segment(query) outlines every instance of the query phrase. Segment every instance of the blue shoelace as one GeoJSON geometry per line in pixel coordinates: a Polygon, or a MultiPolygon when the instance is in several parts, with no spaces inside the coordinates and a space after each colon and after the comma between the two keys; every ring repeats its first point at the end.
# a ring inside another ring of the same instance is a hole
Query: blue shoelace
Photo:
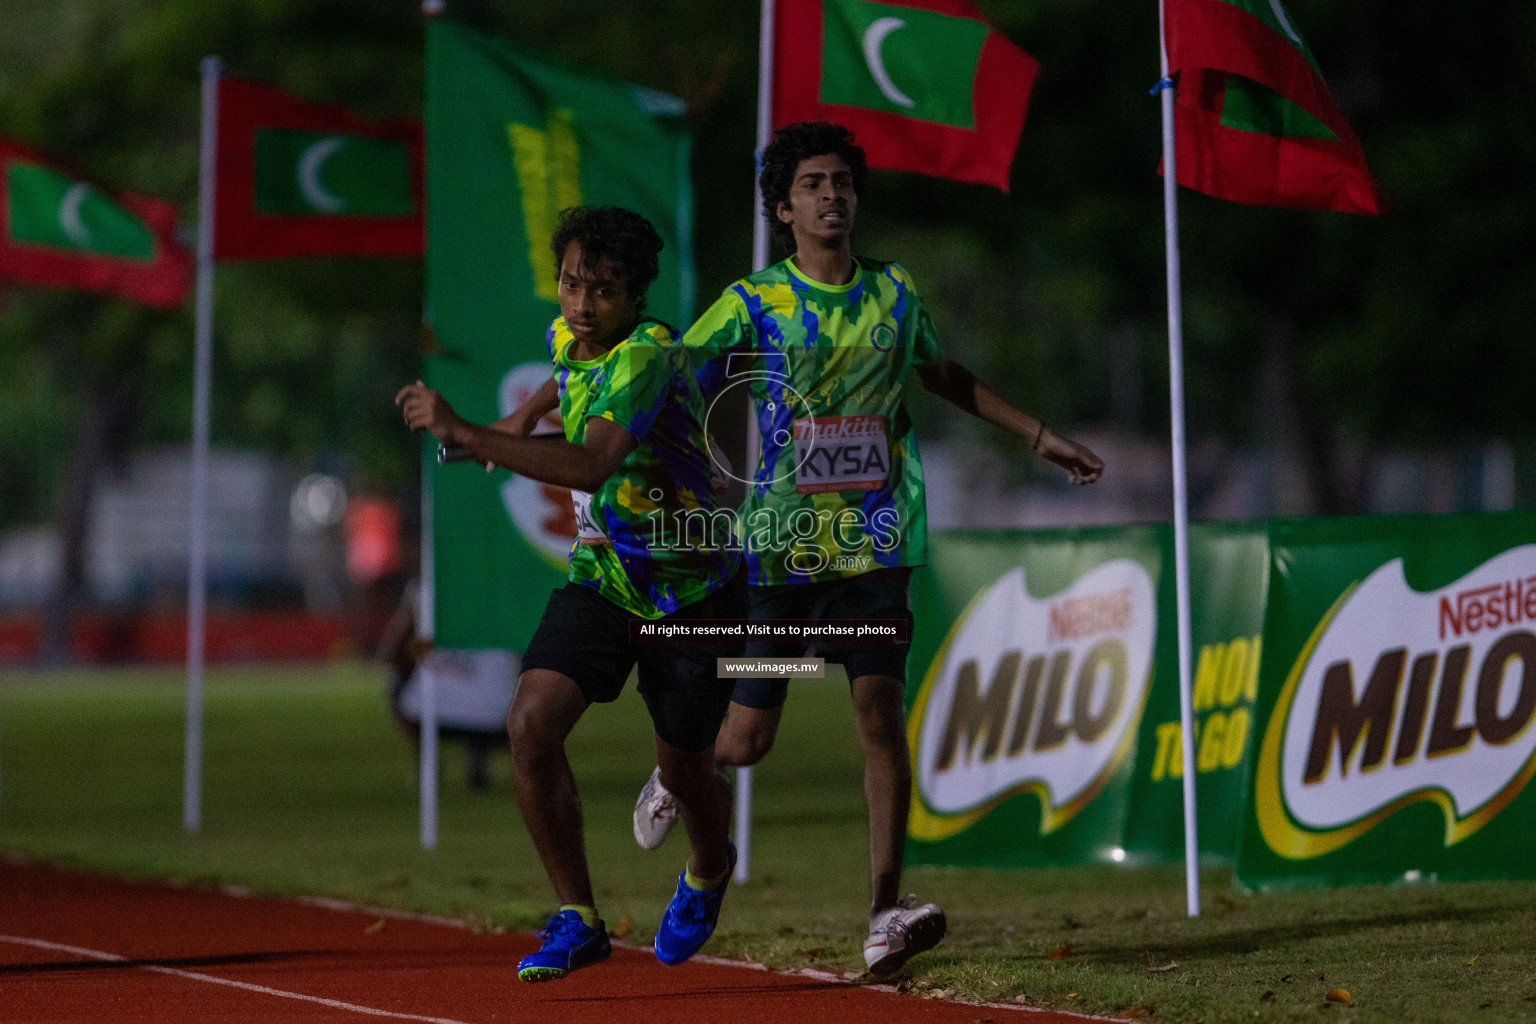
{"type": "Polygon", "coordinates": [[[706,899],[712,892],[696,890],[683,882],[684,900],[678,917],[683,920],[700,920],[705,917],[706,909],[706,899]]]}
{"type": "Polygon", "coordinates": [[[585,923],[578,917],[575,921],[557,914],[548,920],[547,924],[536,933],[537,937],[544,941],[546,946],[558,940],[575,936],[578,928],[585,927],[585,923]]]}

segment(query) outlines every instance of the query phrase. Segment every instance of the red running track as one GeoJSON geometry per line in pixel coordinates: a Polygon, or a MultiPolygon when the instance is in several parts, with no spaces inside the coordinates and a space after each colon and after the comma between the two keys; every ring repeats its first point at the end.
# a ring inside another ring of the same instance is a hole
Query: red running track
{"type": "Polygon", "coordinates": [[[832,980],[771,973],[716,961],[663,967],[648,950],[615,948],[611,961],[575,972],[562,981],[531,985],[516,981],[515,963],[538,944],[530,934],[478,934],[451,922],[391,916],[349,907],[243,897],[223,892],[102,878],[29,865],[0,862],[0,1024],[180,1024],[213,1020],[226,1024],[384,1024],[401,1021],[471,1024],[524,1021],[545,1024],[638,1024],[679,1020],[692,1024],[804,1024],[834,1020],[841,1024],[1077,1024],[1089,1018],[1047,1011],[923,999],[832,980]]]}

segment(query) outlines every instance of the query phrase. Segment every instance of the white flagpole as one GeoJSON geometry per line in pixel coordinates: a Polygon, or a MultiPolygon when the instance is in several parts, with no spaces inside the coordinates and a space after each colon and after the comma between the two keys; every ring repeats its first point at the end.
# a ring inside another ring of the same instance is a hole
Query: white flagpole
{"type": "MultiPolygon", "coordinates": [[[[775,0],[761,0],[757,132],[752,192],[753,200],[753,246],[752,267],[754,273],[767,267],[769,260],[769,225],[762,211],[756,179],[763,153],[771,137],[775,0]]],[[[753,768],[744,766],[737,769],[735,816],[735,839],[738,855],[734,878],[739,884],[749,878],[753,768]]],[[[760,440],[755,416],[748,406],[746,466],[756,465],[760,440]]]]}
{"type": "Polygon", "coordinates": [[[1183,777],[1187,909],[1188,917],[1200,916],[1198,865],[1199,861],[1191,674],[1192,651],[1188,559],[1188,499],[1187,490],[1181,277],[1178,225],[1175,123],[1175,89],[1170,79],[1164,1],[1159,0],[1160,50],[1161,79],[1159,85],[1162,120],[1166,267],[1168,304],[1171,436],[1174,507],[1176,606],[1183,777]]]}
{"type": "MultiPolygon", "coordinates": [[[[436,679],[429,660],[424,657],[417,665],[421,696],[419,785],[420,791],[420,842],[423,849],[434,850],[438,842],[438,724],[436,700],[436,679]]],[[[421,535],[421,579],[417,619],[418,633],[423,639],[435,636],[435,575],[434,524],[432,486],[433,472],[431,460],[424,455],[422,474],[421,535]]]]}
{"type": "Polygon", "coordinates": [[[187,680],[184,763],[183,824],[186,832],[198,832],[201,826],[203,668],[205,659],[206,553],[214,259],[214,227],[217,187],[218,88],[222,65],[218,57],[206,57],[201,63],[201,115],[197,265],[195,303],[195,356],[188,591],[187,680]]]}
{"type": "MultiPolygon", "coordinates": [[[[422,704],[419,728],[419,763],[420,843],[424,850],[435,850],[438,843],[438,798],[439,738],[435,675],[425,657],[417,665],[422,704]]],[[[423,447],[421,525],[421,577],[417,621],[418,634],[423,638],[435,637],[435,549],[433,505],[433,485],[434,462],[423,447]]],[[[422,0],[421,7],[425,18],[441,17],[445,10],[445,0],[422,0]]]]}
{"type": "MultiPolygon", "coordinates": [[[[752,194],[754,215],[753,248],[753,273],[765,269],[769,262],[769,226],[762,212],[755,174],[759,170],[763,152],[769,142],[772,131],[772,106],[775,0],[762,0],[761,9],[757,127],[757,133],[752,194]]],[[[755,418],[749,421],[755,432],[755,418]]]]}

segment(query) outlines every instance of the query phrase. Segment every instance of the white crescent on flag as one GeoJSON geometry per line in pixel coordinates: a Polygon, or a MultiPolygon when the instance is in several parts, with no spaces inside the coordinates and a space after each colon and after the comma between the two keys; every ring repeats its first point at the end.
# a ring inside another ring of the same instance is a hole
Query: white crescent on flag
{"type": "Polygon", "coordinates": [[[90,186],[76,182],[68,189],[60,203],[58,214],[59,223],[66,236],[74,243],[83,248],[89,248],[94,243],[91,234],[81,218],[81,208],[91,191],[90,186]]]}
{"type": "Polygon", "coordinates": [[[1285,32],[1298,46],[1303,45],[1302,40],[1290,22],[1279,0],[1268,0],[1274,14],[1285,32]]]}
{"type": "Polygon", "coordinates": [[[309,146],[300,157],[297,167],[297,181],[302,196],[312,207],[326,213],[341,213],[344,206],[342,199],[327,191],[320,182],[320,173],[324,163],[344,145],[346,140],[341,136],[331,136],[309,146]]]}
{"type": "Polygon", "coordinates": [[[892,17],[883,17],[875,21],[866,31],[862,39],[863,50],[871,75],[882,94],[893,103],[906,108],[916,107],[915,101],[899,90],[891,79],[884,65],[880,51],[886,38],[892,33],[906,25],[903,19],[892,17]]]}

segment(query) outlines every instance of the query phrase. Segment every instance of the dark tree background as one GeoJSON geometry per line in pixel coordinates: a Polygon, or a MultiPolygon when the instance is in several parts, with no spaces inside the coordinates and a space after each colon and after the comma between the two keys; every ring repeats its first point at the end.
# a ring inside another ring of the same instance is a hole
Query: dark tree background
{"type": "MultiPolygon", "coordinates": [[[[1360,511],[1372,447],[1476,448],[1498,438],[1514,445],[1523,471],[1535,435],[1530,384],[1536,377],[1536,245],[1536,7],[1518,0],[1373,4],[1290,0],[1290,13],[1317,55],[1393,209],[1382,219],[1245,207],[1182,191],[1190,439],[1225,452],[1287,449],[1303,462],[1312,512],[1360,511]]],[[[906,262],[934,305],[948,349],[1050,423],[1156,437],[1168,430],[1158,107],[1147,91],[1157,72],[1156,3],[977,0],[996,25],[1044,65],[1013,172],[1013,194],[881,171],[862,212],[860,250],[906,262]]],[[[423,79],[421,14],[412,0],[0,0],[0,132],[89,169],[107,183],[168,198],[195,218],[199,58],[218,53],[232,73],[380,117],[419,116],[423,79]]],[[[403,490],[416,478],[415,447],[402,443],[389,397],[417,368],[422,268],[415,260],[316,259],[220,267],[213,443],[276,452],[298,465],[339,464],[356,487],[403,490]]],[[[157,313],[101,297],[0,284],[0,527],[55,521],[66,536],[83,528],[94,474],[135,446],[185,442],[190,433],[192,312],[157,313]]],[[[749,1],[449,0],[449,15],[590,69],[686,97],[694,124],[700,295],[706,300],[749,266],[758,7],[749,1]]],[[[973,430],[931,404],[918,409],[927,431],[973,430]]],[[[1536,501],[1523,474],[1521,502],[1536,501]]]]}

